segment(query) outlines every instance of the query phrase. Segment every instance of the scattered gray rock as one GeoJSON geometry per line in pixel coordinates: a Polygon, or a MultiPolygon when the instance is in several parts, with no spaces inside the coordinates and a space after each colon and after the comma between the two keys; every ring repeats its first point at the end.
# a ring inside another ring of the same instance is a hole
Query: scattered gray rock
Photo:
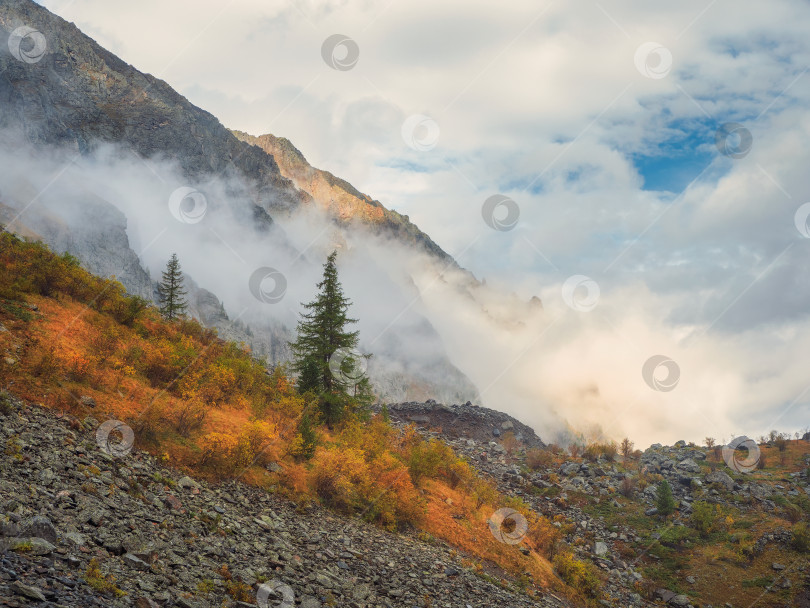
{"type": "Polygon", "coordinates": [[[55,544],[57,541],[57,532],[55,526],[48,518],[40,516],[35,516],[28,521],[21,531],[21,536],[32,537],[36,537],[55,544]]]}
{"type": "Polygon", "coordinates": [[[46,597],[39,588],[32,586],[26,585],[19,581],[13,581],[9,586],[12,592],[16,593],[16,594],[33,600],[46,601],[46,597]]]}

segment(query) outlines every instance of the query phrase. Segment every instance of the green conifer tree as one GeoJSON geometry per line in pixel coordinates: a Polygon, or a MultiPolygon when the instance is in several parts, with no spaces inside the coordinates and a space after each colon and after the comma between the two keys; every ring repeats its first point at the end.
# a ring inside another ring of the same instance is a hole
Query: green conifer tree
{"type": "Polygon", "coordinates": [[[183,279],[182,272],[177,255],[173,253],[167,264],[166,269],[162,274],[162,279],[157,289],[158,293],[161,314],[168,320],[172,320],[184,317],[186,313],[188,305],[185,299],[187,292],[183,287],[183,279]]]}
{"type": "Polygon", "coordinates": [[[324,265],[323,278],[317,285],[319,292],[313,301],[303,305],[305,309],[297,326],[297,339],[290,344],[293,355],[292,369],[298,374],[298,388],[302,391],[312,391],[318,395],[320,409],[324,419],[329,425],[339,421],[344,415],[347,406],[365,405],[370,399],[370,384],[362,370],[357,356],[344,356],[346,352],[356,348],[358,341],[358,331],[347,331],[346,326],[358,322],[347,315],[351,300],[345,296],[338,278],[336,262],[337,252],[333,250],[324,265]],[[330,369],[330,362],[338,350],[341,350],[339,370],[330,369]]]}
{"type": "Polygon", "coordinates": [[[663,479],[658,485],[657,490],[657,504],[656,504],[659,514],[666,516],[672,513],[675,509],[675,502],[671,487],[667,480],[663,479]]]}

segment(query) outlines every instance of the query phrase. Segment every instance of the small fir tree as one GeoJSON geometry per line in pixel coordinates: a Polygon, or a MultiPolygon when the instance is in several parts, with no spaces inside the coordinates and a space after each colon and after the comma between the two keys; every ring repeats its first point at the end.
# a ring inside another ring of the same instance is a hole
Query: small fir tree
{"type": "Polygon", "coordinates": [[[166,269],[162,274],[162,279],[157,288],[160,306],[160,311],[166,320],[172,320],[184,317],[188,307],[185,297],[187,293],[183,286],[183,279],[182,272],[177,255],[173,253],[167,264],[166,269]]]}
{"type": "Polygon", "coordinates": [[[663,479],[658,485],[657,490],[657,508],[659,514],[666,516],[672,513],[675,509],[675,502],[671,487],[667,480],[663,479]]]}
{"type": "Polygon", "coordinates": [[[323,278],[317,285],[319,292],[313,301],[302,305],[305,309],[297,326],[297,339],[290,344],[293,355],[292,369],[298,374],[298,389],[304,392],[311,391],[318,396],[320,410],[325,421],[331,425],[342,419],[347,410],[366,405],[372,399],[369,380],[362,371],[356,356],[345,356],[346,352],[353,351],[358,344],[358,331],[348,331],[346,327],[358,321],[347,316],[351,300],[345,296],[338,277],[336,261],[337,251],[332,251],[324,265],[323,278]],[[340,370],[330,369],[330,363],[339,349],[341,353],[340,370]]]}

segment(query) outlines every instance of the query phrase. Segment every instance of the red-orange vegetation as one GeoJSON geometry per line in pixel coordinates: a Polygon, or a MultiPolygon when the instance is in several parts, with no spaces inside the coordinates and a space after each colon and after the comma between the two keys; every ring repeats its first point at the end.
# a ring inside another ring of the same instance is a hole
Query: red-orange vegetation
{"type": "Polygon", "coordinates": [[[119,282],[90,276],[70,256],[56,256],[39,244],[26,243],[0,231],[0,320],[9,331],[0,332],[0,384],[29,400],[78,416],[115,417],[132,426],[139,447],[168,458],[169,465],[212,480],[236,477],[263,487],[274,487],[296,501],[317,500],[390,529],[418,528],[518,577],[527,574],[536,587],[548,587],[554,579],[548,559],[556,542],[556,529],[515,500],[504,497],[442,441],[426,441],[412,428],[400,433],[379,416],[350,419],[332,429],[317,426],[318,446],[311,461],[296,461],[293,448],[304,411],[314,416],[306,397],[299,395],[280,367],[268,372],[266,364],[253,358],[245,346],[226,342],[193,320],[164,321],[155,309],[127,296],[119,282]],[[497,541],[487,523],[493,512],[507,505],[523,512],[531,526],[522,544],[532,550],[527,557],[517,546],[497,541]],[[273,473],[264,468],[272,461],[282,466],[273,473]],[[96,402],[94,409],[86,405],[88,397],[96,402]]]}

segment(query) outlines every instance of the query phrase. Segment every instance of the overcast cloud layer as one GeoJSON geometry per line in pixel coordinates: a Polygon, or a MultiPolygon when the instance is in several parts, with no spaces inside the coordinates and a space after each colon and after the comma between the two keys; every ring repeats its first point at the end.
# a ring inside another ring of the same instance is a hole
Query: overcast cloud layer
{"type": "Polygon", "coordinates": [[[810,6],[802,0],[749,3],[703,0],[675,3],[570,1],[489,3],[448,1],[268,2],[261,0],[120,3],[101,0],[44,0],[41,4],[70,21],[126,61],[161,78],[232,128],[289,137],[314,166],[332,171],[413,220],[463,265],[495,288],[543,298],[546,319],[515,331],[482,326],[475,316],[427,288],[425,302],[457,365],[479,385],[486,405],[512,412],[538,425],[553,408],[581,428],[597,423],[610,435],[632,434],[639,442],[762,434],[772,428],[796,430],[810,424],[809,237],[801,206],[810,200],[810,37],[810,6]],[[496,192],[514,199],[521,215],[514,229],[491,229],[482,216],[482,203],[496,192]],[[349,70],[331,69],[322,58],[323,41],[337,32],[355,40],[360,60],[349,70]],[[641,370],[653,355],[666,355],[678,365],[668,377],[666,364],[645,382],[641,370]],[[727,138],[725,147],[716,145],[717,130],[727,122],[744,125],[727,138]],[[418,113],[435,120],[403,135],[403,124],[418,113]],[[583,274],[577,290],[564,292],[567,278],[583,274]]]}

